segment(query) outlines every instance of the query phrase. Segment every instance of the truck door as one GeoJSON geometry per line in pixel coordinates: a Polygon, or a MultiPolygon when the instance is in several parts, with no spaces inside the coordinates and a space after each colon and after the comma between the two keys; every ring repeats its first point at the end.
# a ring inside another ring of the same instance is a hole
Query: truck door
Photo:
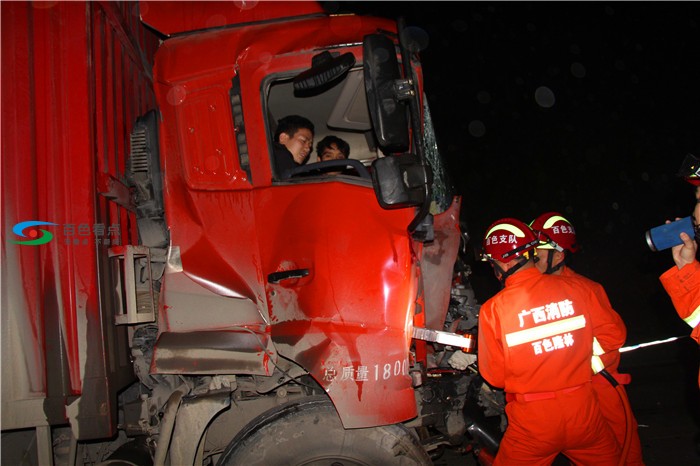
{"type": "MultiPolygon", "coordinates": [[[[274,175],[269,187],[256,190],[253,203],[273,339],[280,354],[297,362],[307,369],[331,396],[346,427],[361,427],[402,421],[416,415],[408,367],[408,358],[413,312],[417,290],[417,268],[406,227],[413,218],[413,209],[384,210],[379,204],[366,166],[382,155],[374,142],[365,99],[362,70],[358,65],[328,90],[311,96],[295,95],[292,77],[312,63],[313,54],[294,57],[274,57],[265,65],[268,73],[259,86],[265,90],[267,145],[270,155],[275,122],[288,114],[298,114],[314,120],[316,141],[330,133],[350,141],[352,159],[363,164],[357,175],[335,175],[316,172],[316,154],[312,153],[301,173],[284,180],[274,175]],[[285,67],[295,73],[284,72],[285,67]]],[[[339,55],[350,52],[361,59],[361,48],[333,51],[339,55]]],[[[246,79],[242,68],[241,79],[246,79]]]]}

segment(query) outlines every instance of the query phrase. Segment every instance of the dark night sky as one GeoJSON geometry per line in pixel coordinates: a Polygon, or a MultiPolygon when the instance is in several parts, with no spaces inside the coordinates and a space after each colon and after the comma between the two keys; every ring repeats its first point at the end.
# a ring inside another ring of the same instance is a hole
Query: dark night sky
{"type": "MultiPolygon", "coordinates": [[[[471,248],[479,248],[485,228],[499,218],[511,216],[527,222],[545,211],[560,211],[574,223],[582,249],[571,263],[576,270],[604,284],[615,308],[628,324],[628,344],[666,336],[688,334],[688,329],[677,317],[657,278],[673,263],[669,251],[651,253],[644,240],[645,231],[671,218],[689,216],[694,206],[693,187],[675,176],[686,153],[700,156],[700,5],[692,2],[340,2],[340,9],[389,17],[405,16],[407,25],[425,30],[428,43],[421,53],[428,97],[442,153],[445,157],[457,192],[463,196],[462,216],[472,237],[471,248]]],[[[474,286],[481,302],[498,289],[489,266],[474,262],[474,286]]]]}

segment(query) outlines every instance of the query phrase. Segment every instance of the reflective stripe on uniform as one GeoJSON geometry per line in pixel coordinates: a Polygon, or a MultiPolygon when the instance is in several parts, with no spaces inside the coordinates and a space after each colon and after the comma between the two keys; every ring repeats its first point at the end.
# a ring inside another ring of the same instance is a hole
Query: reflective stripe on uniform
{"type": "Polygon", "coordinates": [[[593,372],[593,374],[597,374],[604,369],[605,369],[605,366],[602,360],[599,356],[593,356],[591,361],[591,365],[593,372]]]}
{"type": "Polygon", "coordinates": [[[596,337],[594,337],[593,340],[593,354],[596,356],[600,356],[606,353],[598,341],[596,337]]]}
{"type": "Polygon", "coordinates": [[[585,316],[581,315],[542,325],[532,328],[511,333],[505,335],[506,340],[508,347],[512,347],[522,344],[540,340],[549,337],[579,329],[584,328],[586,324],[585,316]]]}
{"type": "Polygon", "coordinates": [[[597,374],[606,367],[605,366],[600,356],[606,353],[596,338],[594,336],[593,341],[593,355],[591,361],[591,365],[593,372],[593,374],[597,374]]]}
{"type": "Polygon", "coordinates": [[[689,326],[693,328],[697,327],[700,323],[700,306],[698,306],[693,313],[692,313],[687,317],[683,319],[689,326]]]}

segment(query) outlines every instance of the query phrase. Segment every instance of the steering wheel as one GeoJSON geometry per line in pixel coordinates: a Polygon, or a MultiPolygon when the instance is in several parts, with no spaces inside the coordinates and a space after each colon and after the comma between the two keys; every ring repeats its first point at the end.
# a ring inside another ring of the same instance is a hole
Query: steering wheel
{"type": "Polygon", "coordinates": [[[330,168],[339,168],[343,169],[349,167],[353,168],[361,178],[371,179],[371,176],[367,168],[358,159],[337,159],[320,162],[317,162],[296,167],[283,173],[282,179],[288,179],[303,174],[307,174],[316,171],[320,174],[322,174],[330,168]]]}

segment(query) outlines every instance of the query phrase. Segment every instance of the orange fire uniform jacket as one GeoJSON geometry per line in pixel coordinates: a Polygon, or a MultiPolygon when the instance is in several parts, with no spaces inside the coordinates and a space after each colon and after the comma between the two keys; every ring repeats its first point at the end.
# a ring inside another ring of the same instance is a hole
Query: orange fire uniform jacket
{"type": "MultiPolygon", "coordinates": [[[[620,445],[624,444],[627,427],[627,419],[624,405],[621,400],[619,392],[602,375],[594,375],[592,380],[594,393],[596,394],[602,414],[614,432],[620,445]]],[[[587,283],[591,288],[604,308],[608,309],[623,335],[626,335],[626,327],[620,316],[614,310],[602,285],[575,272],[565,265],[561,270],[561,275],[565,277],[574,277],[587,283]]],[[[641,445],[636,418],[632,415],[629,426],[632,431],[631,440],[626,460],[626,466],[644,466],[641,445]]],[[[606,371],[621,385],[629,384],[631,377],[627,374],[620,374],[618,370],[620,359],[620,350],[614,349],[600,356],[606,371]]],[[[623,386],[621,390],[626,398],[627,395],[623,386]]]]}
{"type": "Polygon", "coordinates": [[[499,449],[495,464],[519,465],[550,464],[560,451],[578,464],[617,465],[621,448],[601,413],[591,387],[592,372],[593,340],[595,335],[605,352],[619,349],[624,342],[625,333],[614,316],[603,307],[590,285],[577,278],[541,274],[535,267],[522,270],[506,278],[506,287],[483,304],[480,311],[478,349],[480,373],[492,386],[504,388],[509,402],[506,407],[509,424],[499,449]]]}
{"type": "MultiPolygon", "coordinates": [[[[671,298],[674,306],[678,314],[692,329],[691,336],[696,342],[700,343],[700,264],[697,260],[679,269],[675,266],[670,269],[660,276],[660,281],[671,298]]],[[[698,384],[700,387],[700,374],[699,372],[698,384]]]]}

